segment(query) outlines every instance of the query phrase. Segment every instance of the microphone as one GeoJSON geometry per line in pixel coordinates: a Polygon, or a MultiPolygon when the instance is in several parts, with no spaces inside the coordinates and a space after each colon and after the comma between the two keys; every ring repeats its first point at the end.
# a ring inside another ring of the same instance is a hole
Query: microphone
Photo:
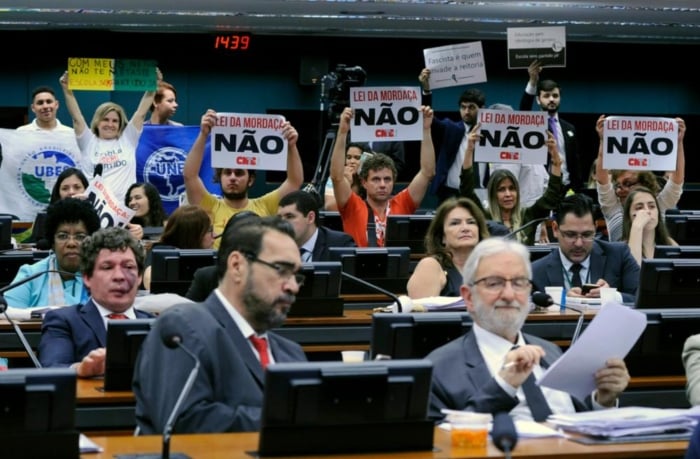
{"type": "Polygon", "coordinates": [[[5,292],[22,285],[41,276],[51,273],[56,273],[69,275],[74,277],[76,274],[65,271],[57,270],[48,270],[44,271],[38,272],[2,288],[0,288],[0,312],[4,314],[5,318],[12,326],[16,335],[23,346],[25,351],[28,355],[36,368],[42,368],[41,364],[32,348],[28,342],[23,332],[14,320],[8,315],[7,310],[8,304],[3,295],[5,292]]]}
{"type": "Polygon", "coordinates": [[[549,220],[551,218],[549,216],[531,220],[518,228],[502,237],[507,240],[511,239],[519,233],[525,230],[542,222],[549,220]]]}
{"type": "MultiPolygon", "coordinates": [[[[562,305],[558,303],[554,302],[553,298],[549,294],[537,291],[532,293],[532,300],[535,305],[542,307],[547,307],[553,305],[557,305],[561,307],[562,305]]],[[[575,330],[571,340],[571,345],[575,342],[580,334],[583,323],[584,317],[584,311],[567,305],[564,305],[563,307],[574,311],[579,313],[579,316],[575,330]]]]}
{"type": "Polygon", "coordinates": [[[93,177],[100,176],[102,176],[103,171],[103,167],[104,167],[102,163],[99,163],[94,166],[94,170],[93,177]]]}
{"type": "MultiPolygon", "coordinates": [[[[191,357],[195,364],[190,373],[166,422],[163,433],[162,459],[170,459],[170,440],[173,428],[179,414],[180,408],[189,394],[194,384],[200,368],[200,361],[196,355],[183,344],[182,338],[175,329],[176,316],[171,315],[164,315],[158,320],[161,320],[160,337],[165,346],[172,349],[180,348],[191,357]]],[[[188,456],[177,452],[174,457],[181,458],[188,458],[188,456]]]]}
{"type": "Polygon", "coordinates": [[[493,444],[500,450],[504,452],[506,458],[511,458],[511,452],[516,446],[518,439],[518,434],[513,421],[508,412],[499,412],[494,415],[491,433],[493,444]]]}
{"type": "Polygon", "coordinates": [[[385,295],[397,304],[397,310],[399,313],[403,312],[401,303],[397,296],[390,292],[376,285],[359,278],[343,271],[341,271],[342,277],[347,278],[368,288],[373,291],[378,292],[385,295]]]}

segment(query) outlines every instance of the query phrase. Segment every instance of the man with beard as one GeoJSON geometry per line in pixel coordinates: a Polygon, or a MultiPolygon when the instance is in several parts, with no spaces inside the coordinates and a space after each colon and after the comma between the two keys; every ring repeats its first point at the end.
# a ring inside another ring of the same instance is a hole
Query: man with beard
{"type": "MultiPolygon", "coordinates": [[[[248,198],[248,190],[253,186],[256,177],[255,170],[249,169],[216,168],[214,178],[221,186],[223,198],[219,198],[209,193],[202,180],[198,175],[203,161],[205,147],[212,128],[216,124],[217,114],[214,110],[210,109],[202,116],[199,134],[186,158],[183,171],[187,199],[190,204],[200,206],[211,215],[215,235],[220,235],[229,219],[239,211],[250,210],[261,216],[276,215],[280,198],[300,188],[303,182],[303,167],[297,146],[298,132],[288,121],[283,124],[281,133],[288,140],[287,178],[278,188],[258,198],[248,198]]],[[[214,247],[218,248],[221,240],[215,239],[214,247]]]]}
{"type": "Polygon", "coordinates": [[[133,387],[136,399],[136,418],[141,434],[161,434],[194,363],[188,353],[181,349],[170,349],[163,343],[162,336],[178,336],[184,346],[198,357],[201,367],[191,391],[182,405],[175,431],[184,433],[259,431],[263,396],[264,370],[268,363],[306,361],[305,355],[300,345],[269,331],[282,325],[303,281],[303,275],[299,274],[302,264],[291,225],[278,217],[265,217],[259,222],[251,222],[224,233],[218,255],[219,285],[203,303],[176,305],[161,314],[143,344],[135,369],[133,387]]]}
{"type": "Polygon", "coordinates": [[[639,283],[640,269],[627,244],[623,242],[607,242],[595,239],[596,229],[593,214],[593,202],[587,195],[575,194],[566,197],[561,201],[556,211],[556,219],[552,225],[553,233],[558,240],[559,250],[553,250],[550,254],[535,261],[532,266],[533,272],[533,282],[539,291],[548,286],[561,286],[565,288],[568,296],[595,298],[600,298],[600,287],[614,287],[621,293],[623,302],[634,303],[639,283]],[[583,291],[583,284],[594,284],[598,287],[583,291]]]}
{"type": "Polygon", "coordinates": [[[465,410],[488,413],[508,412],[516,419],[543,421],[548,414],[607,408],[616,406],[618,396],[628,384],[629,376],[623,359],[610,358],[594,375],[597,388],[585,401],[578,400],[564,392],[534,385],[534,378],[540,378],[545,368],[552,364],[563,352],[555,344],[520,331],[528,315],[532,273],[527,248],[519,243],[498,238],[491,238],[478,243],[464,265],[461,293],[474,322],[473,328],[463,336],[434,350],[426,358],[434,363],[430,415],[435,421],[443,419],[442,409],[465,410]],[[538,393],[540,398],[537,404],[532,393],[531,389],[538,393]]]}
{"type": "Polygon", "coordinates": [[[528,111],[532,109],[534,99],[541,110],[548,113],[548,128],[555,136],[563,162],[562,167],[562,176],[565,190],[571,189],[576,192],[582,190],[587,182],[590,169],[593,161],[593,157],[585,158],[580,155],[578,149],[578,142],[574,125],[558,116],[561,100],[561,89],[558,83],[550,79],[540,80],[539,75],[542,69],[541,63],[535,59],[528,68],[529,80],[520,102],[519,110],[528,111]]]}

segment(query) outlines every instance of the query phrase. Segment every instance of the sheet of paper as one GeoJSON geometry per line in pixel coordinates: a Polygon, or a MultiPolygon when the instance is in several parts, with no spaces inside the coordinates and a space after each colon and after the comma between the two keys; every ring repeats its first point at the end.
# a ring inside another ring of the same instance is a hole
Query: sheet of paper
{"type": "Polygon", "coordinates": [[[604,366],[607,359],[612,358],[624,358],[637,341],[646,327],[647,321],[646,314],[615,302],[610,302],[603,306],[576,341],[559,359],[546,370],[538,384],[564,391],[583,401],[596,388],[594,375],[596,371],[604,366]]]}
{"type": "MultiPolygon", "coordinates": [[[[564,433],[558,430],[552,428],[542,423],[538,423],[533,421],[516,420],[514,423],[517,431],[520,438],[534,438],[557,437],[567,437],[564,433]]],[[[451,429],[451,424],[448,422],[442,422],[438,427],[449,432],[451,429]]],[[[489,424],[489,432],[491,429],[493,424],[489,424]]]]}

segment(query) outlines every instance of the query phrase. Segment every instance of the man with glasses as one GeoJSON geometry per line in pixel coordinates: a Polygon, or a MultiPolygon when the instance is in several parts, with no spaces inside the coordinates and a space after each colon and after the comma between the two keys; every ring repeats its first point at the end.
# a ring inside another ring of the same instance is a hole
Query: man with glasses
{"type": "Polygon", "coordinates": [[[48,207],[46,216],[45,235],[51,250],[48,256],[33,264],[20,267],[12,283],[17,282],[39,273],[46,273],[26,283],[7,291],[4,296],[9,306],[17,308],[26,308],[40,306],[59,306],[83,303],[87,300],[88,296],[80,271],[80,245],[85,238],[100,228],[99,217],[91,204],[84,200],[73,198],[60,200],[48,207]]]}
{"type": "Polygon", "coordinates": [[[143,344],[135,369],[133,389],[136,397],[136,418],[141,434],[161,434],[194,364],[192,357],[184,349],[169,349],[163,342],[163,336],[178,336],[185,348],[198,357],[201,366],[191,391],[183,403],[176,429],[180,433],[255,431],[260,429],[265,368],[269,363],[306,361],[305,353],[298,344],[276,334],[270,330],[282,325],[304,279],[300,271],[302,264],[291,225],[278,217],[264,217],[259,222],[251,221],[223,234],[217,258],[219,281],[218,286],[203,303],[175,305],[161,314],[143,344]]]}
{"type": "Polygon", "coordinates": [[[562,353],[560,348],[552,343],[534,336],[522,333],[521,328],[528,315],[532,271],[527,248],[520,243],[499,238],[490,238],[478,243],[464,265],[461,293],[474,322],[472,329],[464,335],[432,351],[426,358],[434,363],[429,416],[436,421],[443,419],[442,409],[465,410],[488,413],[508,412],[516,419],[544,421],[549,414],[571,413],[575,411],[601,409],[617,406],[617,396],[627,387],[629,376],[623,359],[610,358],[595,375],[597,389],[585,400],[578,400],[564,392],[536,385],[535,381],[562,353]]]}
{"type": "Polygon", "coordinates": [[[539,291],[548,286],[563,286],[569,296],[595,298],[600,297],[600,287],[614,287],[621,293],[624,302],[634,303],[641,269],[633,257],[627,244],[619,242],[607,242],[595,239],[596,228],[593,215],[593,202],[587,195],[575,194],[562,199],[556,213],[556,219],[553,223],[553,232],[559,243],[559,250],[554,250],[548,255],[539,259],[533,263],[533,282],[539,291]],[[595,284],[598,288],[593,288],[584,293],[583,284],[595,284]]]}

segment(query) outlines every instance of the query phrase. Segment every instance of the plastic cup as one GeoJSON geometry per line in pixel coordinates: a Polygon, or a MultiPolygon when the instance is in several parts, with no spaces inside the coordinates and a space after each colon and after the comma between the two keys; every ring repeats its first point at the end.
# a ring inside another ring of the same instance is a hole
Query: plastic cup
{"type": "Polygon", "coordinates": [[[451,426],[451,444],[452,448],[486,448],[488,439],[488,430],[491,419],[491,414],[465,412],[458,414],[450,414],[447,419],[451,426]]]}
{"type": "Polygon", "coordinates": [[[347,351],[341,351],[342,359],[343,363],[359,363],[365,361],[365,351],[345,350],[347,351]]]}
{"type": "Polygon", "coordinates": [[[551,286],[549,287],[545,287],[545,292],[552,297],[553,302],[557,304],[551,305],[557,309],[561,307],[558,305],[562,303],[562,297],[564,288],[560,286],[551,286]]]}
{"type": "Polygon", "coordinates": [[[617,289],[615,288],[605,287],[607,288],[600,288],[600,292],[601,306],[609,302],[614,302],[618,301],[617,294],[617,289]]]}

